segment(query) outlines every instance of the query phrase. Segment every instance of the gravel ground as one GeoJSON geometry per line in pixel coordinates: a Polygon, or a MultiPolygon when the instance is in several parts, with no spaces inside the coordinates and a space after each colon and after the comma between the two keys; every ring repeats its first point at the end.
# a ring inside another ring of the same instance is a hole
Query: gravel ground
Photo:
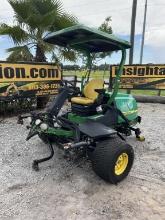
{"type": "Polygon", "coordinates": [[[129,176],[122,182],[116,186],[108,184],[95,175],[91,168],[90,162],[82,159],[75,163],[66,161],[63,157],[62,152],[58,149],[55,150],[55,157],[50,161],[40,166],[40,171],[36,172],[31,169],[31,164],[33,159],[39,158],[48,153],[47,146],[36,137],[27,142],[25,140],[27,133],[25,126],[16,125],[16,117],[6,119],[0,123],[1,132],[0,133],[0,165],[1,169],[0,176],[0,220],[53,220],[51,219],[59,220],[63,219],[72,220],[114,220],[118,219],[129,220],[139,219],[146,220],[160,220],[165,219],[165,122],[165,105],[157,104],[140,104],[139,108],[143,121],[140,126],[146,138],[146,142],[137,142],[134,137],[129,137],[127,141],[134,146],[135,152],[135,161],[129,176]]]}

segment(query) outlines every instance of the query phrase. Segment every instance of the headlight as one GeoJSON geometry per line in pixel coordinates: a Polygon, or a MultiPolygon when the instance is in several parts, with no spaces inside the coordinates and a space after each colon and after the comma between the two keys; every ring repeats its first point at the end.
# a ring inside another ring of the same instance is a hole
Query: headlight
{"type": "Polygon", "coordinates": [[[28,117],[27,120],[29,124],[32,122],[32,117],[28,117]]]}
{"type": "Polygon", "coordinates": [[[48,125],[44,123],[43,122],[40,126],[41,130],[47,130],[48,129],[48,125]]]}
{"type": "Polygon", "coordinates": [[[55,121],[54,126],[56,128],[60,128],[61,126],[57,123],[55,121]]]}
{"type": "Polygon", "coordinates": [[[42,120],[38,119],[35,121],[35,125],[38,125],[42,122],[40,121],[42,120]]]}

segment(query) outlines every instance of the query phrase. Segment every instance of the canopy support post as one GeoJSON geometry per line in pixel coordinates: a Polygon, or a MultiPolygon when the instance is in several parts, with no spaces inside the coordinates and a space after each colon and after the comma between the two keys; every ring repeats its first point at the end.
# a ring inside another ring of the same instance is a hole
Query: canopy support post
{"type": "Polygon", "coordinates": [[[126,51],[123,47],[122,50],[122,56],[120,64],[118,69],[117,72],[115,80],[113,92],[111,96],[109,101],[108,102],[109,106],[114,100],[114,99],[116,96],[118,92],[120,83],[120,80],[123,70],[126,58],[126,51]]]}
{"type": "Polygon", "coordinates": [[[82,76],[81,83],[81,92],[83,90],[84,86],[84,84],[88,82],[89,81],[90,73],[91,75],[92,65],[92,58],[90,52],[86,52],[87,60],[87,71],[85,75],[86,76],[82,76]]]}

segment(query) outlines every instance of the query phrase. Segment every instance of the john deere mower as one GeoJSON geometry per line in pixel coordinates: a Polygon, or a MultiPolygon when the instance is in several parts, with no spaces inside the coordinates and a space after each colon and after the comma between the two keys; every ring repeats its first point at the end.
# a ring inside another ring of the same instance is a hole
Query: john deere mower
{"type": "Polygon", "coordinates": [[[71,158],[82,153],[91,160],[92,167],[96,174],[105,180],[114,184],[118,183],[128,175],[133,164],[134,158],[134,151],[131,145],[126,142],[125,136],[129,136],[133,131],[138,140],[143,140],[140,129],[135,127],[136,124],[141,122],[141,118],[138,114],[137,104],[132,95],[118,92],[122,72],[126,57],[126,49],[130,48],[130,44],[126,41],[119,39],[113,35],[108,34],[97,30],[80,25],[78,25],[49,34],[44,40],[49,43],[79,51],[88,57],[88,69],[85,77],[82,77],[81,88],[75,86],[73,83],[66,80],[62,80],[59,93],[45,111],[41,113],[33,112],[29,115],[19,116],[19,123],[23,123],[23,119],[28,118],[29,124],[26,128],[30,129],[27,140],[36,135],[50,146],[50,154],[47,158],[38,159],[33,161],[33,169],[39,170],[39,164],[52,158],[54,154],[53,143],[63,149],[65,156],[71,158]],[[90,79],[91,67],[91,57],[92,53],[116,51],[121,50],[121,59],[116,76],[112,92],[109,88],[104,88],[104,81],[101,79],[90,79]],[[70,102],[70,109],[62,114],[60,112],[67,100],[70,102]]]}

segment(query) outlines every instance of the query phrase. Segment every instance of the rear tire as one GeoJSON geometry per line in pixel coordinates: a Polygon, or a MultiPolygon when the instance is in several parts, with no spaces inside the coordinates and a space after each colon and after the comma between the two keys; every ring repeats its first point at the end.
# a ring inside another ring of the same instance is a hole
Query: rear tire
{"type": "Polygon", "coordinates": [[[111,183],[116,184],[121,181],[127,176],[130,171],[133,164],[134,158],[134,152],[132,146],[131,146],[124,141],[122,140],[118,137],[112,137],[109,139],[105,140],[98,143],[93,153],[91,161],[92,161],[92,167],[96,174],[106,181],[110,182],[111,183]]]}

